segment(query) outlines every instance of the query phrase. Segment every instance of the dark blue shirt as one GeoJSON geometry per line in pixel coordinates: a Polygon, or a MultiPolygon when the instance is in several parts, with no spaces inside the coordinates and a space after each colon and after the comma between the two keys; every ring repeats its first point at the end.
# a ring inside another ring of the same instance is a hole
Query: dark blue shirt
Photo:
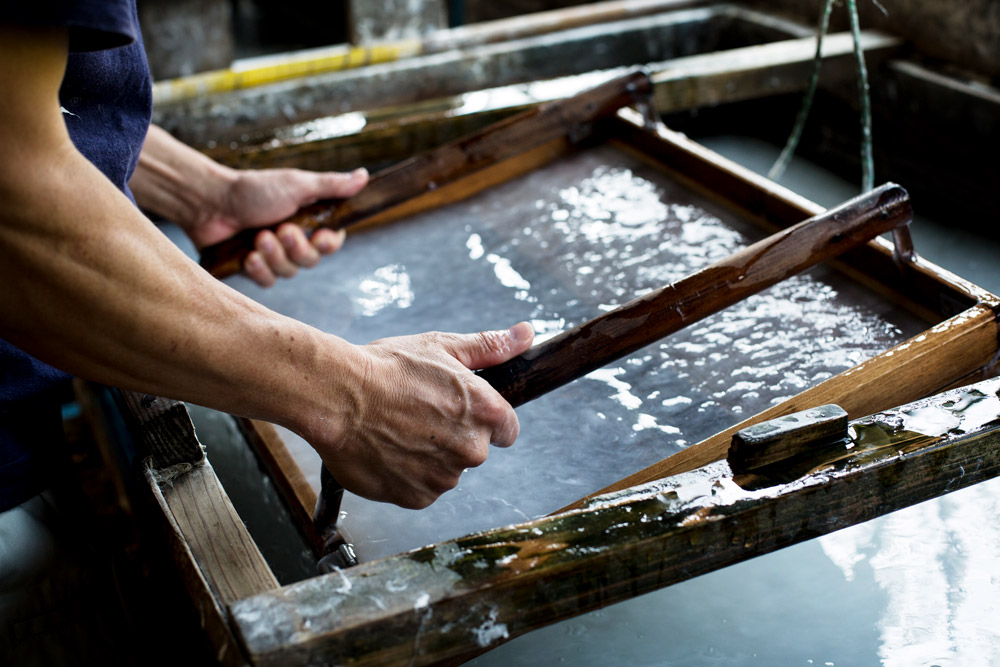
{"type": "MultiPolygon", "coordinates": [[[[136,13],[135,0],[0,0],[0,22],[10,25],[69,28],[70,53],[60,94],[63,116],[74,145],[131,199],[127,183],[135,169],[151,116],[151,84],[136,13]]],[[[0,511],[16,506],[45,488],[56,445],[61,441],[60,393],[69,377],[0,339],[0,511]]]]}

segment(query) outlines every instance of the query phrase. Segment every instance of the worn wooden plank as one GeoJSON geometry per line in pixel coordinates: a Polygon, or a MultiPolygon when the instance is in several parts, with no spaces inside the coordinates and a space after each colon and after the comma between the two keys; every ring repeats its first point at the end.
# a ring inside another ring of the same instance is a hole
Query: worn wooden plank
{"type": "MultiPolygon", "coordinates": [[[[894,33],[904,38],[920,51],[935,58],[963,65],[988,76],[1000,76],[1000,40],[996,39],[1000,31],[1000,8],[994,0],[964,0],[958,3],[947,0],[895,0],[891,6],[881,6],[875,3],[857,2],[862,25],[894,33]]],[[[768,11],[782,12],[805,21],[815,22],[820,12],[820,6],[811,0],[748,0],[748,5],[766,7],[768,11]]],[[[846,10],[834,11],[832,22],[833,29],[844,29],[849,25],[846,10]]]]}
{"type": "Polygon", "coordinates": [[[899,401],[914,400],[950,385],[957,379],[971,375],[989,366],[998,352],[998,304],[995,299],[990,303],[975,307],[888,351],[709,438],[587,496],[559,511],[580,507],[590,498],[695,469],[725,458],[733,435],[742,428],[818,405],[836,402],[854,418],[872,410],[886,409],[899,401]]]}
{"type": "Polygon", "coordinates": [[[607,2],[594,2],[583,5],[535,12],[518,16],[474,23],[429,35],[424,39],[423,52],[433,53],[519,39],[548,33],[682,9],[708,4],[708,0],[612,0],[607,2]]]}
{"type": "Polygon", "coordinates": [[[202,626],[216,650],[216,657],[224,664],[243,664],[245,659],[232,631],[226,605],[235,600],[277,588],[277,582],[229,500],[205,456],[186,408],[182,402],[121,390],[118,397],[131,431],[145,449],[144,484],[163,529],[163,538],[171,551],[188,593],[198,611],[202,626]]]}
{"type": "MultiPolygon", "coordinates": [[[[807,37],[688,57],[666,66],[652,67],[655,90],[654,101],[659,113],[666,113],[760,97],[763,90],[768,95],[797,92],[804,89],[811,73],[815,56],[815,37],[807,37]]],[[[824,40],[822,54],[824,61],[824,86],[834,88],[854,83],[854,68],[849,66],[854,56],[853,36],[847,32],[828,35],[824,40]]],[[[860,46],[873,70],[881,60],[903,45],[902,40],[888,34],[865,30],[861,35],[860,46]]]]}
{"type": "Polygon", "coordinates": [[[205,461],[204,449],[195,435],[194,428],[186,408],[182,402],[155,396],[128,391],[118,391],[115,397],[125,408],[133,433],[138,439],[145,453],[151,460],[151,468],[162,471],[175,467],[188,467],[200,465],[205,461]]]}
{"type": "Polygon", "coordinates": [[[224,495],[213,470],[207,464],[166,482],[153,469],[147,469],[145,482],[161,526],[161,533],[196,612],[202,628],[214,649],[216,658],[222,665],[245,665],[246,659],[241,642],[236,635],[228,614],[227,604],[237,599],[276,589],[278,585],[224,495]]]}
{"type": "Polygon", "coordinates": [[[907,193],[897,185],[885,185],[838,207],[759,241],[683,279],[638,298],[583,324],[563,332],[508,361],[478,372],[514,406],[520,405],[635,351],[817,264],[886,232],[909,224],[913,214],[907,193]]]}
{"type": "MultiPolygon", "coordinates": [[[[637,71],[614,79],[572,98],[543,105],[491,126],[480,132],[411,158],[374,175],[364,190],[347,200],[324,200],[304,208],[287,220],[309,230],[324,228],[341,229],[393,206],[474,172],[563,136],[578,142],[588,137],[590,125],[624,106],[646,100],[651,91],[647,74],[637,71]]],[[[217,277],[225,277],[240,272],[244,260],[253,248],[259,229],[243,231],[229,240],[202,249],[201,264],[217,277]]]]}
{"type": "Polygon", "coordinates": [[[259,665],[328,664],[430,664],[468,657],[536,628],[878,516],[1000,474],[1000,380],[993,380],[852,423],[852,441],[796,480],[750,491],[740,487],[724,462],[596,500],[584,509],[465,537],[293,585],[234,603],[230,609],[252,660],[259,665]]]}
{"type": "Polygon", "coordinates": [[[358,46],[343,44],[300,51],[241,59],[230,67],[177,78],[157,81],[152,89],[156,105],[175,103],[196,97],[262,86],[330,72],[391,62],[401,59],[531,37],[553,32],[708,4],[710,0],[611,0],[579,7],[571,7],[492,21],[486,21],[408,38],[379,41],[358,46]]]}
{"type": "Polygon", "coordinates": [[[210,464],[206,463],[193,470],[164,482],[158,482],[154,470],[149,473],[150,480],[158,483],[156,493],[162,500],[162,506],[172,524],[188,546],[203,576],[221,603],[226,604],[250,595],[279,587],[277,582],[229,500],[210,464]]]}
{"type": "Polygon", "coordinates": [[[566,137],[560,137],[519,155],[516,159],[508,160],[486,167],[460,179],[428,191],[358,222],[354,229],[362,229],[390,223],[455,202],[461,201],[491,187],[531,172],[567,154],[574,149],[574,144],[566,137]]]}

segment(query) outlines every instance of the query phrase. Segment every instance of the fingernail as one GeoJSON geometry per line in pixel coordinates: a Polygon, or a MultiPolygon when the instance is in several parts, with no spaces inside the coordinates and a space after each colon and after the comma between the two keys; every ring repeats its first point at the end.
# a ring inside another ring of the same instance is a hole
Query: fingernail
{"type": "Polygon", "coordinates": [[[521,322],[509,329],[508,331],[511,338],[515,343],[522,343],[532,340],[534,335],[533,329],[529,323],[525,322],[521,322]]]}
{"type": "Polygon", "coordinates": [[[366,168],[361,167],[356,169],[351,172],[351,176],[354,178],[359,178],[363,176],[367,176],[368,172],[366,168]]]}
{"type": "Polygon", "coordinates": [[[264,264],[263,260],[259,254],[254,252],[249,254],[245,262],[247,269],[252,270],[259,270],[263,268],[264,264]]]}
{"type": "Polygon", "coordinates": [[[296,242],[295,236],[292,232],[282,234],[279,238],[286,249],[291,250],[295,248],[296,242]]]}
{"type": "Polygon", "coordinates": [[[274,238],[270,235],[266,235],[261,237],[259,243],[262,251],[269,254],[275,252],[277,248],[274,238]]]}

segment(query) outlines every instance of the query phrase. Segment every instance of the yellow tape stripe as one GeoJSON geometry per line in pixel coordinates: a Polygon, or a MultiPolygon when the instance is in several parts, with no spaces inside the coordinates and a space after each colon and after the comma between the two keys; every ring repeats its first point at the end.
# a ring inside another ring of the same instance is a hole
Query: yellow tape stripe
{"type": "Polygon", "coordinates": [[[357,47],[348,47],[339,53],[297,59],[293,58],[258,67],[236,70],[231,69],[209,71],[185,77],[155,82],[153,88],[154,104],[175,102],[200,96],[249,88],[292,79],[393,61],[421,54],[423,44],[419,39],[396,42],[357,47]]]}

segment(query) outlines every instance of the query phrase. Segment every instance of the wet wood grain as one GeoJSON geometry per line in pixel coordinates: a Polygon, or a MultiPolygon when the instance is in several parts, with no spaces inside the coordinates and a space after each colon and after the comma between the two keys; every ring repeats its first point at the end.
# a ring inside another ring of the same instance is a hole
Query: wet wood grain
{"type": "Polygon", "coordinates": [[[144,501],[155,507],[160,537],[172,554],[180,576],[197,611],[200,622],[216,649],[216,657],[222,665],[237,665],[246,663],[239,644],[234,635],[226,605],[237,600],[278,588],[278,583],[222,487],[197,438],[186,406],[180,402],[150,395],[120,391],[120,402],[124,407],[123,416],[146,450],[142,493],[144,501]]]}
{"type": "Polygon", "coordinates": [[[253,663],[263,665],[328,663],[360,665],[391,664],[453,664],[538,627],[662,587],[872,518],[1000,474],[1000,403],[997,380],[893,411],[897,418],[874,417],[851,424],[861,436],[853,444],[794,481],[755,490],[741,489],[723,463],[597,500],[584,509],[473,535],[345,570],[237,602],[230,608],[253,663]],[[945,422],[960,420],[963,408],[979,402],[977,421],[946,433],[912,432],[898,428],[898,420],[927,409],[940,411],[945,422]]]}

